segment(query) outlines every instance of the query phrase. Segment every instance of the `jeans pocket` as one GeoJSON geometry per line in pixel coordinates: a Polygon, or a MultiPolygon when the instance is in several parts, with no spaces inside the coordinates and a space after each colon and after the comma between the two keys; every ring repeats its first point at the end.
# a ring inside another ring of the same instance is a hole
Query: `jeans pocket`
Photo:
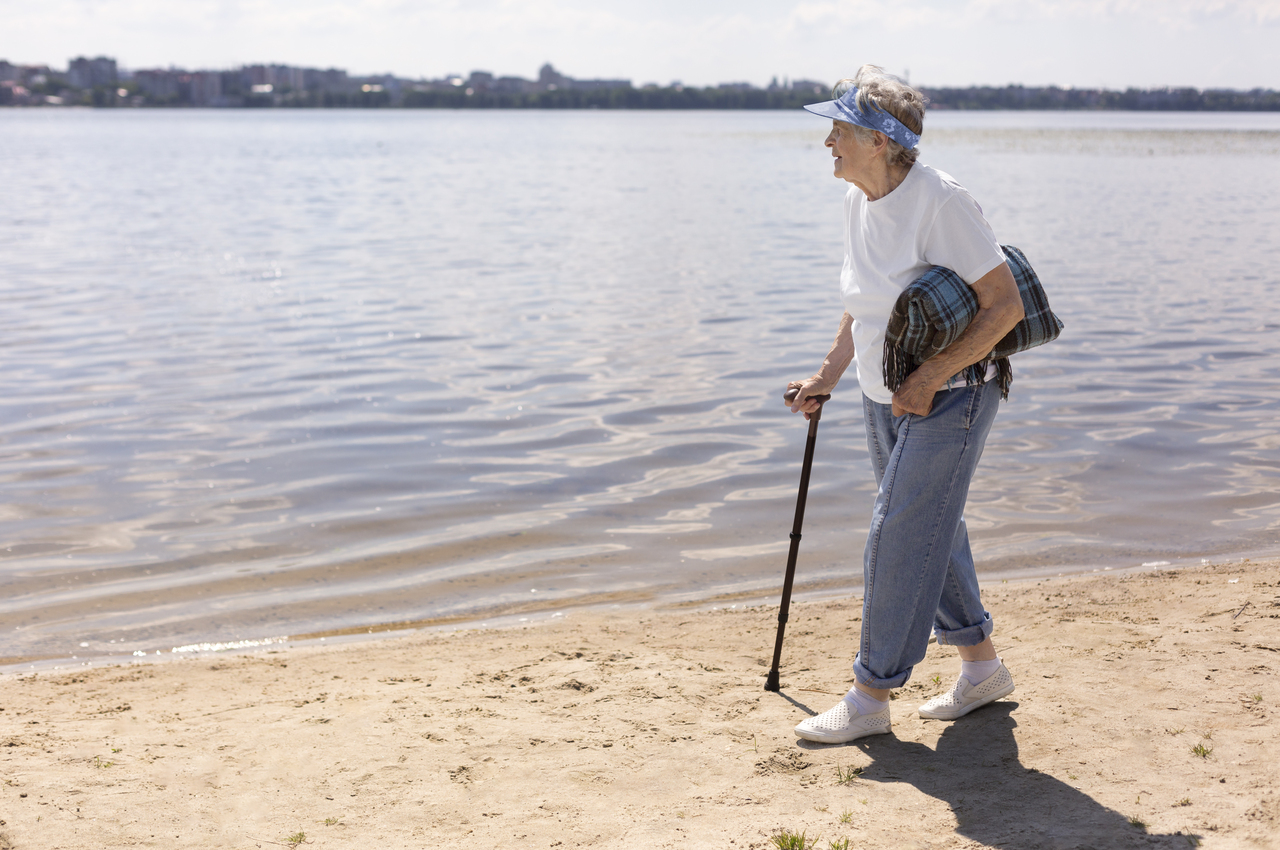
{"type": "Polygon", "coordinates": [[[965,421],[965,431],[973,430],[972,429],[981,406],[981,402],[988,387],[989,383],[970,385],[968,394],[965,421]]]}

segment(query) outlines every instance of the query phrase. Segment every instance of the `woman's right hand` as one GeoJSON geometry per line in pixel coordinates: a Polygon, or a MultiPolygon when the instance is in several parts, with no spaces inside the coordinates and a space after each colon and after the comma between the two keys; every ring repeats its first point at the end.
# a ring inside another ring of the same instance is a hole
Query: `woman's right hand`
{"type": "Polygon", "coordinates": [[[784,403],[788,405],[792,412],[803,412],[807,420],[817,412],[833,391],[847,367],[852,363],[855,353],[852,334],[853,319],[847,311],[842,316],[839,328],[833,344],[818,373],[806,380],[790,382],[784,394],[784,403]],[[798,390],[794,397],[787,398],[792,389],[798,390]],[[818,396],[827,396],[819,401],[818,396]]]}
{"type": "Polygon", "coordinates": [[[825,380],[820,376],[816,375],[806,380],[789,382],[784,393],[784,403],[791,408],[792,413],[804,412],[806,420],[814,413],[818,411],[825,399],[821,402],[816,398],[820,396],[829,396],[836,383],[825,380]],[[793,389],[797,391],[793,399],[788,399],[793,389]]]}

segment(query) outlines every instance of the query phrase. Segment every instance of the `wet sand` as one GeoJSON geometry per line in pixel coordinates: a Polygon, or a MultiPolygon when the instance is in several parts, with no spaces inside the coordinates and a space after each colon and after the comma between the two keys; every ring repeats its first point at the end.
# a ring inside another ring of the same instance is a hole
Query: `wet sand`
{"type": "Polygon", "coordinates": [[[953,652],[934,646],[893,703],[893,733],[835,747],[797,742],[790,730],[802,717],[829,707],[848,686],[859,600],[808,602],[793,606],[779,695],[761,689],[777,621],[771,606],[711,611],[656,610],[633,614],[581,613],[531,627],[424,634],[375,642],[0,677],[0,848],[7,850],[102,847],[272,848],[581,847],[772,848],[779,831],[804,832],[821,849],[848,837],[849,847],[978,848],[1280,847],[1280,747],[1274,727],[1280,705],[1280,560],[989,584],[984,595],[997,624],[995,639],[1018,684],[1014,695],[953,723],[921,720],[917,705],[950,685],[959,667],[953,652]]]}

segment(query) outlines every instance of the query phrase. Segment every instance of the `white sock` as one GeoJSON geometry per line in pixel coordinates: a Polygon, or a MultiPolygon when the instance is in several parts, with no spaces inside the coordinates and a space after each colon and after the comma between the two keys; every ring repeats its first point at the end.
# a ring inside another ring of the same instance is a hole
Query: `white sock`
{"type": "Polygon", "coordinates": [[[1002,662],[998,656],[995,660],[983,661],[962,661],[961,675],[974,685],[981,683],[999,670],[1002,662]]]}
{"type": "Polygon", "coordinates": [[[888,704],[888,700],[881,701],[855,687],[850,688],[844,699],[851,703],[856,709],[858,713],[863,715],[876,713],[882,711],[888,704]]]}

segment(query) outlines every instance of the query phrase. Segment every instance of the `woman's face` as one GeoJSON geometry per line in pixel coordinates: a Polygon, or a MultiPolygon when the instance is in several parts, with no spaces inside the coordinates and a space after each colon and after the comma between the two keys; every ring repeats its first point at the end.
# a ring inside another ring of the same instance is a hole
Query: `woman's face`
{"type": "Polygon", "coordinates": [[[854,132],[852,125],[838,121],[833,121],[833,127],[825,142],[826,147],[831,148],[834,161],[833,175],[849,182],[856,182],[856,178],[864,175],[874,153],[874,146],[863,144],[854,132]]]}

